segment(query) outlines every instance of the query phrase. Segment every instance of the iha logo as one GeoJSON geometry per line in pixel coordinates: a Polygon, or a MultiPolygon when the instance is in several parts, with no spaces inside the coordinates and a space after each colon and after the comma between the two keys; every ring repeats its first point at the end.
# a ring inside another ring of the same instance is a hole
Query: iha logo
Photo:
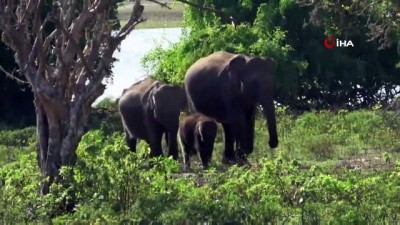
{"type": "Polygon", "coordinates": [[[354,47],[354,45],[351,40],[340,40],[333,37],[328,37],[324,39],[324,46],[329,49],[331,49],[335,47],[354,47]]]}

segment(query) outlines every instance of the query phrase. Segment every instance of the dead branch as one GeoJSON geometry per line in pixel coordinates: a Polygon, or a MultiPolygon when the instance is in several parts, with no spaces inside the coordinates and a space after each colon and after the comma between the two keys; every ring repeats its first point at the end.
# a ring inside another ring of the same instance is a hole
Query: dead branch
{"type": "Polygon", "coordinates": [[[236,29],[236,27],[237,23],[235,18],[232,16],[227,14],[221,10],[220,10],[213,8],[200,5],[193,3],[187,0],[175,0],[177,1],[188,5],[192,7],[196,8],[200,10],[207,11],[209,11],[213,13],[219,17],[226,20],[229,20],[236,29]]]}
{"type": "MultiPolygon", "coordinates": [[[[3,39],[16,53],[16,59],[21,68],[20,72],[24,74],[34,91],[50,100],[54,96],[64,97],[68,104],[83,105],[87,100],[102,94],[100,90],[104,89],[101,84],[104,76],[111,71],[112,55],[118,45],[135,27],[139,23],[146,20],[142,17],[144,7],[140,4],[140,0],[136,0],[128,23],[119,31],[117,36],[112,36],[109,22],[108,13],[115,1],[100,0],[92,1],[83,1],[83,7],[80,13],[76,11],[77,0],[65,1],[53,1],[52,10],[43,21],[41,17],[41,11],[45,3],[40,0],[26,0],[14,5],[14,1],[0,1],[0,26],[3,31],[3,39]],[[49,34],[45,34],[44,28],[48,22],[54,23],[55,29],[49,34]],[[81,50],[80,42],[85,37],[85,47],[81,50]],[[77,101],[71,101],[74,95],[77,101]],[[27,28],[32,24],[31,31],[27,28]],[[53,58],[49,61],[49,57],[53,58]]],[[[13,77],[13,74],[5,73],[9,77],[13,77]]],[[[56,102],[62,99],[55,98],[56,102]]]]}
{"type": "Polygon", "coordinates": [[[152,2],[161,6],[162,7],[164,7],[170,10],[171,9],[173,9],[167,5],[167,2],[163,3],[156,0],[145,0],[151,2],[152,2]]]}
{"type": "Polygon", "coordinates": [[[298,0],[297,3],[302,7],[312,6],[318,4],[319,2],[319,0],[298,0]]]}
{"type": "Polygon", "coordinates": [[[118,42],[121,42],[135,27],[135,26],[141,22],[144,22],[145,20],[142,16],[144,10],[144,6],[140,4],[140,0],[138,2],[137,0],[133,6],[133,8],[132,13],[127,23],[124,27],[120,30],[115,38],[118,42]]]}
{"type": "Polygon", "coordinates": [[[57,21],[56,23],[55,23],[62,32],[67,36],[68,40],[72,42],[72,43],[75,47],[77,49],[76,52],[81,60],[83,65],[86,69],[89,74],[94,77],[95,76],[94,72],[90,66],[88,64],[82,51],[80,51],[79,46],[79,44],[73,39],[68,31],[63,27],[61,23],[57,21]]]}
{"type": "Polygon", "coordinates": [[[25,81],[22,80],[18,78],[14,75],[14,71],[11,73],[7,72],[1,65],[0,67],[0,71],[2,71],[7,77],[16,81],[19,83],[24,84],[29,84],[29,82],[25,81]]]}

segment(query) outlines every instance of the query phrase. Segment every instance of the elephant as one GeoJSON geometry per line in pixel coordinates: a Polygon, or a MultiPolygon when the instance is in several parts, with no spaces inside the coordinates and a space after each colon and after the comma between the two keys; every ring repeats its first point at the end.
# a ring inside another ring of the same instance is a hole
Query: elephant
{"type": "Polygon", "coordinates": [[[157,157],[163,155],[161,142],[164,133],[168,148],[168,156],[172,156],[177,161],[178,157],[177,133],[179,128],[179,116],[181,111],[187,106],[185,92],[183,87],[158,81],[150,77],[145,79],[134,84],[130,87],[124,90],[118,102],[118,106],[126,137],[127,144],[132,152],[136,152],[136,146],[138,139],[145,140],[150,146],[151,152],[149,157],[157,157]]]}
{"type": "Polygon", "coordinates": [[[217,133],[217,124],[215,120],[202,114],[198,113],[194,113],[187,116],[181,120],[178,133],[178,142],[180,145],[183,157],[184,162],[185,170],[190,170],[190,156],[197,154],[201,160],[203,169],[207,169],[211,160],[215,141],[217,133]]]}
{"type": "Polygon", "coordinates": [[[273,70],[276,62],[270,57],[251,57],[246,55],[236,54],[224,51],[218,51],[199,59],[190,66],[185,75],[184,83],[189,112],[199,112],[209,117],[213,118],[219,123],[221,123],[224,131],[224,148],[222,160],[222,164],[231,164],[235,163],[244,164],[248,163],[247,158],[249,154],[253,152],[254,140],[254,131],[256,108],[261,104],[264,116],[267,120],[269,137],[269,146],[273,149],[278,146],[278,138],[273,97],[273,70]]]}

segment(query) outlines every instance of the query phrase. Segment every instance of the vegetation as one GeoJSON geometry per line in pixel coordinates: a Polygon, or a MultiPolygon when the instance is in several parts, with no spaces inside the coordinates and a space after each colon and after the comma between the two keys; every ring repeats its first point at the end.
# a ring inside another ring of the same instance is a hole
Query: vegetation
{"type": "MultiPolygon", "coordinates": [[[[188,67],[196,60],[215,51],[224,50],[251,55],[272,56],[278,63],[275,74],[276,86],[276,101],[293,109],[300,110],[321,109],[343,107],[351,109],[371,107],[377,104],[388,105],[399,93],[399,66],[400,45],[399,32],[390,32],[390,40],[384,46],[379,32],[371,29],[367,24],[381,23],[382,11],[389,13],[399,9],[398,1],[382,1],[394,3],[388,7],[383,2],[362,12],[346,13],[335,9],[350,6],[333,4],[337,1],[312,1],[320,4],[304,5],[304,0],[300,5],[297,0],[275,1],[267,1],[263,0],[251,1],[244,0],[232,5],[226,1],[208,0],[195,0],[196,4],[210,6],[222,11],[225,16],[216,15],[206,10],[200,10],[191,7],[185,8],[184,21],[185,34],[182,40],[167,50],[158,47],[144,59],[144,65],[147,69],[149,74],[155,74],[158,78],[175,83],[181,83],[188,67]],[[354,48],[340,48],[328,49],[324,47],[323,40],[331,35],[341,40],[350,40],[355,44],[354,48]],[[337,24],[342,21],[353,21],[343,29],[337,24]],[[225,18],[233,15],[236,26],[231,26],[231,21],[225,18]],[[377,37],[369,42],[373,33],[377,37]]],[[[396,17],[391,17],[390,24],[397,24],[400,19],[398,12],[396,17]]],[[[362,1],[346,1],[350,4],[362,1]]],[[[394,27],[388,30],[398,29],[394,27]]]]}
{"type": "MultiPolygon", "coordinates": [[[[183,40],[166,50],[158,48],[145,57],[144,65],[159,78],[174,83],[181,83],[187,68],[199,57],[221,49],[252,55],[269,55],[277,60],[276,79],[277,120],[280,144],[275,152],[268,148],[265,121],[259,114],[256,122],[255,149],[249,159],[252,165],[248,167],[225,167],[220,164],[223,145],[222,128],[218,133],[211,169],[203,172],[194,162],[194,170],[188,174],[181,171],[182,163],[166,158],[148,160],[149,147],[143,141],[139,143],[138,153],[128,151],[115,102],[107,98],[87,114],[88,131],[77,144],[75,165],[60,167],[61,179],[49,189],[47,195],[41,195],[42,172],[36,127],[18,128],[34,124],[33,107],[22,108],[33,97],[31,92],[20,93],[30,86],[0,77],[0,117],[2,121],[0,133],[0,224],[26,223],[163,224],[194,224],[204,222],[211,224],[396,224],[400,216],[400,138],[400,112],[386,110],[386,105],[392,102],[398,93],[400,48],[398,2],[393,0],[343,1],[286,1],[240,0],[236,4],[215,0],[191,0],[198,8],[185,7],[183,24],[185,30],[183,40]],[[354,41],[355,48],[325,49],[321,41],[328,36],[354,41]]],[[[17,66],[12,59],[13,53],[5,44],[0,44],[0,65],[10,72],[17,66]]],[[[160,6],[147,6],[149,22],[141,24],[148,27],[153,16],[163,22],[160,6]]],[[[174,24],[180,5],[165,14],[171,19],[166,26],[174,24]]],[[[122,5],[119,10],[121,20],[127,19],[126,9],[122,5]]],[[[0,28],[7,28],[0,15],[0,28]]]]}
{"type": "Polygon", "coordinates": [[[53,185],[50,194],[43,197],[38,193],[40,176],[37,166],[33,141],[34,129],[0,132],[0,160],[0,217],[3,224],[22,222],[41,222],[51,220],[56,223],[76,222],[109,223],[133,223],[148,224],[158,222],[165,224],[181,224],[186,221],[190,224],[207,221],[211,224],[233,223],[238,224],[327,224],[374,224],[393,223],[399,219],[399,204],[400,170],[397,163],[400,151],[400,118],[380,110],[307,113],[296,116],[280,108],[278,115],[278,126],[281,136],[281,145],[273,155],[267,148],[266,137],[267,132],[261,124],[266,122],[260,118],[256,127],[257,138],[255,151],[250,159],[252,166],[248,168],[233,167],[227,168],[221,166],[219,160],[222,152],[221,131],[217,142],[211,169],[201,173],[198,159],[194,173],[181,173],[181,165],[171,159],[157,159],[154,168],[147,168],[148,160],[143,157],[149,152],[148,146],[140,141],[138,154],[131,153],[126,146],[123,134],[119,128],[107,135],[101,130],[92,130],[85,135],[77,150],[78,160],[75,168],[64,168],[62,172],[68,185],[66,189],[63,184],[53,185]],[[65,213],[69,199],[75,199],[76,210],[73,214],[65,213]]]}

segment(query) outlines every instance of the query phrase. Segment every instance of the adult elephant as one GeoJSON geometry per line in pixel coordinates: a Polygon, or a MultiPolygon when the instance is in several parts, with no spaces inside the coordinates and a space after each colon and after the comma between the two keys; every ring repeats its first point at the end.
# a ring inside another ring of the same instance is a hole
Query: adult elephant
{"type": "Polygon", "coordinates": [[[225,147],[223,157],[223,163],[247,162],[247,155],[253,151],[254,139],[254,129],[256,108],[260,103],[268,123],[269,138],[269,146],[275,149],[278,145],[278,141],[273,98],[273,82],[272,71],[275,63],[272,58],[252,57],[230,53],[223,51],[219,51],[211,54],[196,61],[188,70],[185,76],[185,88],[190,112],[199,112],[213,118],[222,124],[224,130],[225,140],[225,147]],[[236,155],[233,147],[236,142],[236,155]]]}
{"type": "Polygon", "coordinates": [[[180,113],[186,105],[186,98],[184,89],[179,86],[165,83],[149,77],[134,84],[130,87],[123,90],[123,94],[119,100],[118,105],[126,136],[127,143],[131,150],[135,152],[138,138],[144,140],[150,145],[151,152],[149,157],[155,157],[163,155],[161,144],[163,134],[165,134],[169,150],[167,154],[175,159],[178,159],[177,135],[179,124],[179,117],[180,113]]]}

